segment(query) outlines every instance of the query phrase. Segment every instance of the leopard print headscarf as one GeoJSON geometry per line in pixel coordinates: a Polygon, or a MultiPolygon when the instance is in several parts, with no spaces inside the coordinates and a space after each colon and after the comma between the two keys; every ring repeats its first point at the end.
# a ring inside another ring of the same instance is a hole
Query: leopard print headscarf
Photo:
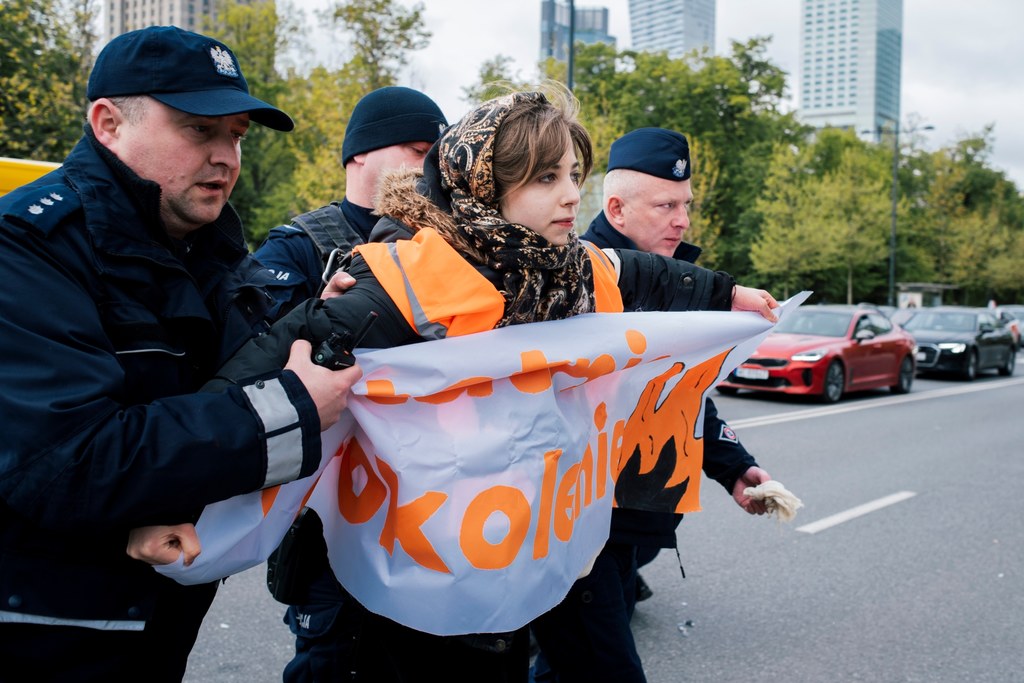
{"type": "Polygon", "coordinates": [[[548,101],[539,91],[511,94],[488,101],[472,111],[445,133],[439,143],[439,166],[442,188],[450,194],[454,226],[443,231],[445,238],[468,259],[489,267],[501,275],[503,285],[500,289],[505,301],[505,313],[497,327],[535,321],[561,319],[595,310],[592,267],[586,248],[573,231],[566,246],[555,246],[534,231],[522,225],[508,222],[499,214],[493,166],[494,143],[497,130],[509,112],[517,107],[543,105],[548,101]]]}

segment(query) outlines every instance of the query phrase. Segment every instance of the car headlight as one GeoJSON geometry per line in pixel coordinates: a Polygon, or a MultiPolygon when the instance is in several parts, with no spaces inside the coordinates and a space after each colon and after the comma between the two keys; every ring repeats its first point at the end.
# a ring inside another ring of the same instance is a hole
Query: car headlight
{"type": "Polygon", "coordinates": [[[953,354],[959,354],[965,352],[967,347],[966,343],[938,343],[938,348],[942,350],[948,351],[953,354]]]}
{"type": "Polygon", "coordinates": [[[797,353],[791,356],[792,361],[815,362],[822,359],[827,353],[825,349],[815,349],[797,353]]]}

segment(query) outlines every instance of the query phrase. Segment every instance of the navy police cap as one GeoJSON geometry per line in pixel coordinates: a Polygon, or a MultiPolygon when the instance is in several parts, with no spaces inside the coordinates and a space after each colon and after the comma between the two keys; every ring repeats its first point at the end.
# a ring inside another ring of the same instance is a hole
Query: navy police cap
{"type": "Polygon", "coordinates": [[[691,172],[688,143],[686,137],[677,132],[661,128],[639,128],[620,137],[611,145],[607,170],[627,169],[670,180],[681,181],[690,178],[691,172]]]}
{"type": "Polygon", "coordinates": [[[156,26],[129,32],[116,37],[105,46],[97,58],[88,82],[87,95],[90,102],[102,97],[147,95],[175,109],[198,116],[219,116],[248,113],[253,121],[280,131],[291,131],[295,124],[287,114],[249,94],[249,88],[236,58],[229,48],[219,41],[172,26],[156,26]]]}

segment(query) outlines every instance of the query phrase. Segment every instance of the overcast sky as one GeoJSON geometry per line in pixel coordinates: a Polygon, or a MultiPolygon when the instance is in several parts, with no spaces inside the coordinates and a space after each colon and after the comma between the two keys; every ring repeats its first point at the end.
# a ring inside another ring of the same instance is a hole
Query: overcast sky
{"type": "MultiPolygon", "coordinates": [[[[1020,189],[1024,189],[1024,64],[1024,3],[1019,0],[904,0],[901,111],[901,122],[935,126],[935,130],[924,133],[929,149],[946,145],[968,133],[978,133],[988,124],[994,124],[994,150],[990,164],[1007,173],[1020,189]]],[[[539,45],[540,0],[426,0],[424,17],[432,36],[428,49],[414,53],[414,62],[401,84],[421,89],[437,101],[451,122],[466,112],[462,88],[475,83],[480,63],[499,54],[513,58],[520,78],[535,79],[539,45]]],[[[772,36],[768,57],[789,73],[790,106],[796,108],[801,0],[717,0],[716,53],[727,54],[732,40],[743,41],[755,36],[772,36]]],[[[608,7],[612,34],[617,37],[619,50],[630,46],[628,0],[577,0],[577,6],[608,7]]],[[[324,7],[328,0],[294,0],[303,8],[324,7]]],[[[324,62],[345,57],[343,45],[332,55],[324,55],[324,62]]],[[[410,7],[413,0],[399,0],[410,7]]]]}

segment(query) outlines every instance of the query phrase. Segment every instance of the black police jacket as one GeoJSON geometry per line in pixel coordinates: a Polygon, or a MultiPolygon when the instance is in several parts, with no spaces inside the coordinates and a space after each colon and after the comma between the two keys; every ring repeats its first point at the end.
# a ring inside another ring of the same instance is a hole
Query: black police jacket
{"type": "MultiPolygon", "coordinates": [[[[719,483],[731,494],[736,481],[750,467],[758,464],[742,445],[731,428],[718,417],[717,409],[711,398],[706,398],[704,414],[704,443],[703,470],[706,475],[719,483]]],[[[615,507],[612,512],[609,542],[642,546],[676,548],[676,529],[682,518],[682,514],[655,512],[615,507]]],[[[602,212],[593,220],[583,238],[603,248],[636,249],[636,244],[613,227],[602,212]]],[[[675,259],[692,263],[700,256],[701,248],[682,241],[674,254],[675,259]]]]}
{"type": "Polygon", "coordinates": [[[215,223],[200,228],[183,244],[169,239],[159,218],[159,186],[139,178],[99,143],[89,129],[59,169],[0,198],[0,253],[4,253],[5,283],[0,290],[0,410],[4,433],[0,445],[0,622],[64,624],[87,622],[109,629],[138,629],[151,613],[160,582],[170,581],[125,553],[128,531],[135,527],[195,520],[203,505],[313,473],[320,459],[320,421],[314,404],[294,374],[278,368],[215,393],[196,393],[217,367],[249,339],[269,328],[264,315],[272,301],[264,287],[269,274],[247,255],[237,215],[228,205],[215,223]]]}

